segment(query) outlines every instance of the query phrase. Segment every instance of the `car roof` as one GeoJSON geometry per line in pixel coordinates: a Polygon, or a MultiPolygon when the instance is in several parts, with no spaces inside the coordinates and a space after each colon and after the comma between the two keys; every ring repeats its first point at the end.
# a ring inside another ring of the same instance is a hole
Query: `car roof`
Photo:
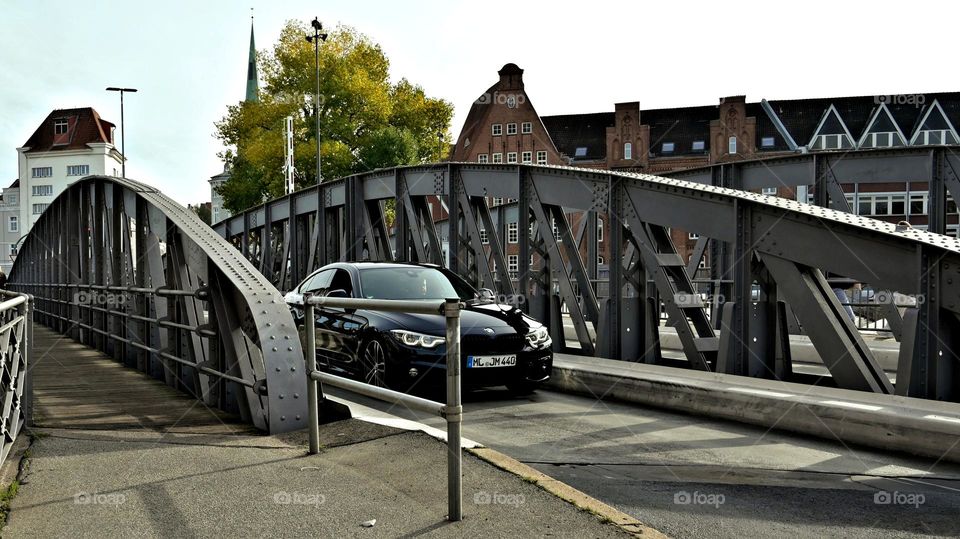
{"type": "Polygon", "coordinates": [[[425,267],[438,269],[441,267],[435,264],[421,263],[391,262],[386,261],[365,261],[361,262],[353,262],[339,263],[346,265],[353,266],[359,269],[377,267],[383,268],[398,267],[400,268],[405,267],[425,267]]]}

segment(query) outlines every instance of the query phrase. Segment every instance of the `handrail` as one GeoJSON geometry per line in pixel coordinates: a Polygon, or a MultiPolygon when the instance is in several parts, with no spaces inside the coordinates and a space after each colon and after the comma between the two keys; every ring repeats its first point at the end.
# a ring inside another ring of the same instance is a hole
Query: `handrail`
{"type": "Polygon", "coordinates": [[[461,433],[462,412],[460,350],[460,313],[462,305],[459,299],[427,301],[389,300],[321,297],[308,294],[303,297],[306,340],[304,350],[308,380],[309,445],[311,454],[319,453],[319,408],[320,382],[389,403],[402,405],[445,418],[447,423],[448,517],[449,521],[460,521],[462,517],[462,472],[461,433]],[[446,371],[447,391],[445,404],[321,372],[317,368],[315,310],[317,306],[350,309],[372,309],[386,311],[444,315],[446,323],[446,371]]]}

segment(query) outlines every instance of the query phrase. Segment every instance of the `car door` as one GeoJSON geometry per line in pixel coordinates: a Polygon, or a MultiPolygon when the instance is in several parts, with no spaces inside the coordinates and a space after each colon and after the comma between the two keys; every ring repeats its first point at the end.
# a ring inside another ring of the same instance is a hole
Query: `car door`
{"type": "MultiPolygon", "coordinates": [[[[334,369],[344,371],[354,376],[360,374],[362,369],[358,356],[358,348],[360,331],[367,321],[355,311],[336,308],[324,307],[323,330],[329,337],[329,349],[331,353],[331,359],[335,362],[334,369]]],[[[337,291],[342,291],[345,297],[354,297],[354,285],[350,271],[339,267],[334,274],[325,293],[329,294],[337,291]]]]}
{"type": "MultiPolygon", "coordinates": [[[[301,296],[310,293],[316,295],[322,295],[327,289],[334,275],[335,269],[326,269],[318,272],[303,282],[296,292],[301,296]]],[[[318,367],[324,370],[329,370],[330,364],[330,356],[325,345],[326,341],[323,322],[324,314],[318,307],[315,311],[315,330],[318,367]]],[[[292,305],[293,314],[301,339],[301,343],[305,343],[304,311],[301,298],[301,303],[292,305]]]]}

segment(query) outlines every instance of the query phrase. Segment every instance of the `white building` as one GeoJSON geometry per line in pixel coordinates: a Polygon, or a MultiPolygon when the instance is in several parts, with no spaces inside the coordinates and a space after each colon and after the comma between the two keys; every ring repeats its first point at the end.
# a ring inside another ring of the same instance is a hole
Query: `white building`
{"type": "Polygon", "coordinates": [[[113,145],[115,125],[101,118],[93,108],[85,108],[53,110],[22,147],[18,149],[20,186],[18,227],[21,235],[28,233],[41,214],[68,185],[85,176],[92,175],[120,176],[122,154],[113,145]]]}
{"type": "Polygon", "coordinates": [[[13,260],[13,248],[24,234],[21,230],[20,221],[19,180],[15,180],[10,186],[3,189],[0,195],[0,268],[4,273],[9,275],[13,260]]]}
{"type": "Polygon", "coordinates": [[[218,188],[224,184],[230,177],[230,172],[226,164],[223,172],[211,177],[209,181],[211,188],[211,225],[215,224],[225,219],[229,218],[232,214],[228,209],[223,206],[223,198],[218,192],[218,188]]]}

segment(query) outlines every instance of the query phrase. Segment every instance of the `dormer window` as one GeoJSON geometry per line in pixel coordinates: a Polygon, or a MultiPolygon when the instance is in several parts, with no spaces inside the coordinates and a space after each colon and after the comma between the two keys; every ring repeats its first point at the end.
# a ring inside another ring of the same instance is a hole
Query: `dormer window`
{"type": "Polygon", "coordinates": [[[672,142],[664,142],[662,145],[662,153],[666,154],[670,154],[674,152],[675,146],[676,145],[672,142]]]}
{"type": "Polygon", "coordinates": [[[67,133],[68,129],[68,121],[65,119],[59,119],[54,121],[54,135],[62,135],[67,133]]]}
{"type": "Polygon", "coordinates": [[[705,142],[702,140],[695,140],[692,144],[692,151],[699,152],[701,152],[705,150],[705,142]]]}

